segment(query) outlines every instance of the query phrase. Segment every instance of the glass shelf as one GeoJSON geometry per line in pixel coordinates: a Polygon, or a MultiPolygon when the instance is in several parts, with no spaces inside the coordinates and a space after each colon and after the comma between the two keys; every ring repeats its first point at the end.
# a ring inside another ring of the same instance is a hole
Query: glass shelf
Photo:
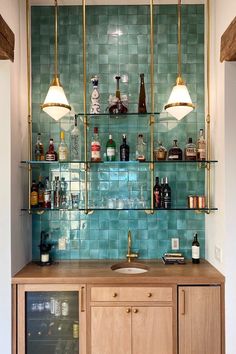
{"type": "Polygon", "coordinates": [[[111,208],[103,207],[99,208],[97,207],[91,208],[89,207],[88,209],[82,208],[75,209],[69,208],[65,209],[59,208],[48,209],[42,208],[32,208],[34,209],[23,208],[20,210],[25,211],[26,211],[37,214],[37,213],[40,214],[44,212],[51,211],[57,211],[64,212],[68,211],[69,212],[74,211],[72,212],[78,211],[76,212],[95,211],[152,211],[156,212],[167,211],[197,211],[201,212],[210,211],[215,211],[219,209],[215,207],[205,208],[196,208],[180,207],[176,206],[178,207],[166,208],[154,209],[146,207],[147,208],[111,208]]]}
{"type": "MultiPolygon", "coordinates": [[[[207,160],[203,161],[197,160],[196,161],[180,160],[174,161],[176,160],[166,160],[150,161],[152,160],[138,161],[134,160],[130,161],[120,161],[116,160],[118,161],[102,161],[98,162],[92,161],[86,161],[90,164],[96,164],[94,165],[104,164],[146,164],[152,163],[157,164],[201,164],[212,163],[216,163],[219,161],[217,160],[207,160]]],[[[45,165],[69,164],[85,164],[86,162],[81,160],[56,161],[44,161],[26,160],[22,160],[21,163],[24,164],[45,165]]]]}
{"type": "Polygon", "coordinates": [[[88,113],[77,113],[78,116],[86,116],[92,118],[104,117],[113,118],[125,118],[131,116],[145,117],[149,117],[151,115],[160,115],[160,112],[156,112],[152,113],[151,112],[143,113],[134,112],[130,112],[123,114],[110,114],[109,112],[105,112],[105,113],[94,114],[88,113]]]}

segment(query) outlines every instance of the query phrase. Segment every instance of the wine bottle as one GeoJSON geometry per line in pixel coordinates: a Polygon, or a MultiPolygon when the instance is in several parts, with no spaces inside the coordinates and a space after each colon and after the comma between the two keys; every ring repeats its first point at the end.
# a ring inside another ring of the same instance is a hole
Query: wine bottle
{"type": "Polygon", "coordinates": [[[145,90],[144,77],[144,73],[140,74],[140,87],[139,100],[138,109],[138,113],[143,114],[147,113],[146,106],[146,97],[145,90]]]}
{"type": "Polygon", "coordinates": [[[164,178],[163,195],[163,207],[166,209],[170,209],[171,207],[171,189],[168,183],[168,178],[166,177],[164,178]]]}
{"type": "Polygon", "coordinates": [[[123,139],[123,143],[120,146],[120,161],[129,161],[129,146],[126,142],[126,136],[127,135],[123,134],[122,139],[123,139]]]}
{"type": "Polygon", "coordinates": [[[198,237],[197,232],[194,236],[194,238],[192,244],[192,263],[197,264],[201,263],[200,262],[200,245],[198,239],[198,237]]]}
{"type": "Polygon", "coordinates": [[[156,182],[153,189],[154,204],[154,208],[156,209],[161,208],[161,186],[159,184],[159,177],[156,177],[156,182]]]}

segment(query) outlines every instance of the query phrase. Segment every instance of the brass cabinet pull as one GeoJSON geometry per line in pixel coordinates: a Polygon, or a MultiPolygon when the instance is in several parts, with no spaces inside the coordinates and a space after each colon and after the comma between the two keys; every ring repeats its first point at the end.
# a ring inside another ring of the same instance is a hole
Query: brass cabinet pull
{"type": "Polygon", "coordinates": [[[85,305],[84,300],[85,302],[84,295],[85,287],[83,286],[82,285],[80,293],[81,297],[80,296],[81,306],[81,312],[84,312],[85,310],[85,305]]]}
{"type": "Polygon", "coordinates": [[[116,296],[117,298],[117,294],[118,295],[115,291],[112,296],[115,298],[116,296]]]}
{"type": "Polygon", "coordinates": [[[152,293],[148,293],[148,296],[149,298],[152,297],[152,293]]]}
{"type": "Polygon", "coordinates": [[[134,313],[138,313],[138,309],[134,309],[133,311],[134,313]]]}
{"type": "Polygon", "coordinates": [[[185,315],[185,290],[182,289],[181,292],[182,293],[181,300],[181,307],[182,311],[181,309],[181,315],[185,315]]]}
{"type": "Polygon", "coordinates": [[[131,309],[130,311],[130,308],[127,308],[126,311],[128,313],[130,313],[131,309]]]}

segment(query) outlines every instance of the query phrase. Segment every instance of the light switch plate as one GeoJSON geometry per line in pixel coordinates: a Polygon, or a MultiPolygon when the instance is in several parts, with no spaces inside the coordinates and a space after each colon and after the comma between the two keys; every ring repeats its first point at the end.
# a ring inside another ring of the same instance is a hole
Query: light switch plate
{"type": "Polygon", "coordinates": [[[171,241],[171,246],[172,250],[179,250],[179,238],[172,238],[171,241]]]}

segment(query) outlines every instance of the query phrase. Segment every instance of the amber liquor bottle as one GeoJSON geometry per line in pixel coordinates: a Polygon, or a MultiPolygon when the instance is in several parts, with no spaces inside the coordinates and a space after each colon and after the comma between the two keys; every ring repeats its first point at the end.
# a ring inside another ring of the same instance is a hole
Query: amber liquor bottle
{"type": "Polygon", "coordinates": [[[173,139],[173,144],[172,148],[169,149],[168,155],[168,159],[171,160],[182,160],[183,156],[182,150],[178,147],[178,142],[176,138],[174,141],[173,139]]]}
{"type": "Polygon", "coordinates": [[[146,104],[146,97],[145,90],[144,77],[144,73],[140,74],[140,87],[139,100],[138,109],[138,113],[143,114],[147,113],[146,104]]]}
{"type": "Polygon", "coordinates": [[[51,137],[48,150],[46,154],[46,161],[56,161],[57,159],[57,154],[54,148],[54,143],[52,138],[51,137]]]}
{"type": "Polygon", "coordinates": [[[156,209],[161,208],[161,186],[159,184],[159,177],[156,177],[156,182],[153,189],[154,208],[156,209]]]}

